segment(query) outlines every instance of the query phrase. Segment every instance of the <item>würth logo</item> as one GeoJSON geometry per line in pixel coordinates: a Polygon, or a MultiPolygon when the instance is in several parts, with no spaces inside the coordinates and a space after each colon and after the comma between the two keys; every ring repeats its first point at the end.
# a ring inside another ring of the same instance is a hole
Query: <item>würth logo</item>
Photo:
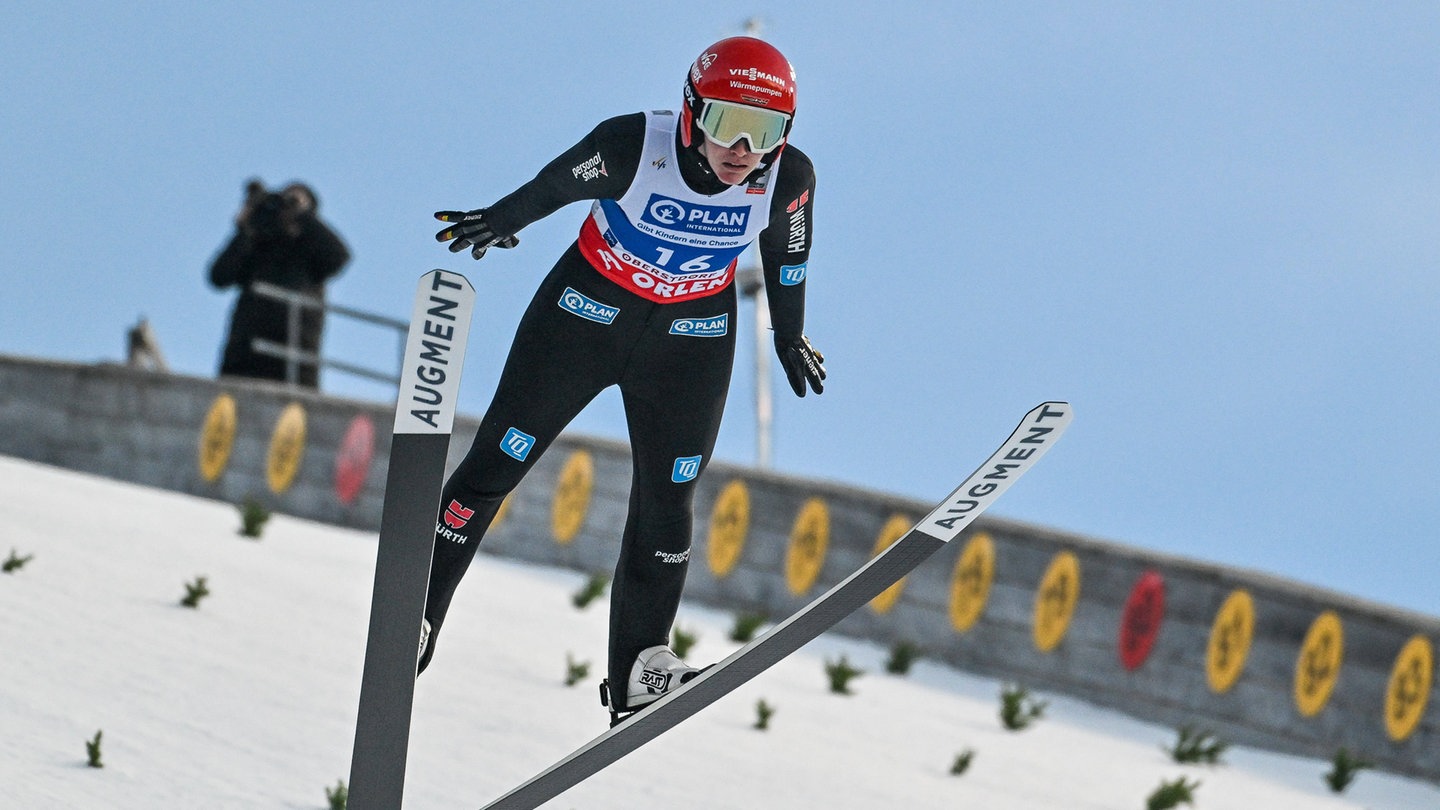
{"type": "Polygon", "coordinates": [[[452,499],[448,507],[444,516],[444,520],[447,525],[454,529],[459,529],[465,526],[474,514],[474,510],[463,507],[458,501],[452,499]]]}

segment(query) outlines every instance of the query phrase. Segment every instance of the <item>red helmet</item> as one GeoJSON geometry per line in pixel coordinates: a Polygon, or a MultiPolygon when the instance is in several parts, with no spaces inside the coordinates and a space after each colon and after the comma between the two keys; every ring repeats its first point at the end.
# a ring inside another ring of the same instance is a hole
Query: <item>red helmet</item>
{"type": "Polygon", "coordinates": [[[794,71],[787,59],[772,45],[752,37],[739,36],[722,40],[704,50],[691,66],[685,86],[685,101],[681,123],[682,144],[689,146],[706,136],[726,147],[744,137],[753,151],[765,153],[782,146],[793,122],[796,95],[794,71]]]}

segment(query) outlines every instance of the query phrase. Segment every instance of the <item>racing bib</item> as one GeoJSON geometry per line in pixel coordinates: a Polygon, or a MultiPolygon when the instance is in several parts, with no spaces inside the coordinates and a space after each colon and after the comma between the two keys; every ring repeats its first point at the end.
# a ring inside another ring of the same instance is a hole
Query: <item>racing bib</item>
{"type": "Polygon", "coordinates": [[[738,257],[767,225],[772,194],[767,182],[775,166],[756,183],[736,185],[717,195],[701,195],[689,189],[678,170],[675,145],[676,115],[649,112],[641,161],[634,180],[621,198],[597,200],[582,226],[578,242],[581,252],[601,274],[641,297],[661,303],[684,301],[718,293],[732,282],[738,257]]]}

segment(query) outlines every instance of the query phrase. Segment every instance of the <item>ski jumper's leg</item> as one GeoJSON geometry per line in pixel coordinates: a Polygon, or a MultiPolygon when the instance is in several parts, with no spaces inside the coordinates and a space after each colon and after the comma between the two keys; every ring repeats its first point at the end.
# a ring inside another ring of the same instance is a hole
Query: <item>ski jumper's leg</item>
{"type": "MultiPolygon", "coordinates": [[[[722,416],[734,357],[735,293],[732,285],[723,292],[694,301],[656,307],[620,383],[630,435],[634,469],[628,514],[611,594],[609,673],[610,684],[625,685],[638,654],[648,647],[667,643],[687,572],[693,521],[693,500],[698,478],[711,457],[722,416]]],[[[624,688],[613,688],[610,694],[623,700],[624,688]]]]}
{"type": "Polygon", "coordinates": [[[458,585],[467,570],[481,540],[506,495],[515,488],[565,426],[604,388],[615,383],[619,362],[605,325],[579,317],[557,305],[568,289],[597,276],[573,248],[567,252],[538,289],[519,324],[495,393],[469,451],[442,489],[425,616],[437,633],[458,585]]]}

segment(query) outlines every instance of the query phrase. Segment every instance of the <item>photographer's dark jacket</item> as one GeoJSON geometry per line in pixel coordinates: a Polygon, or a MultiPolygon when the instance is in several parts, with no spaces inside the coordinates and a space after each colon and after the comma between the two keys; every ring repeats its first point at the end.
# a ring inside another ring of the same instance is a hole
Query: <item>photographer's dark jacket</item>
{"type": "MultiPolygon", "coordinates": [[[[253,282],[263,281],[323,299],[325,281],[339,274],[351,255],[340,238],[315,216],[306,214],[295,219],[298,233],[293,235],[276,221],[272,227],[241,227],[211,264],[208,281],[217,288],[240,287],[221,361],[219,374],[285,380],[285,360],[254,353],[251,347],[253,338],[259,337],[283,344],[287,341],[287,309],[284,303],[257,295],[250,287],[253,282]]],[[[301,319],[300,348],[312,352],[319,352],[323,327],[323,312],[303,311],[301,319]]],[[[318,369],[311,365],[301,365],[299,383],[314,388],[318,383],[318,369]]]]}

